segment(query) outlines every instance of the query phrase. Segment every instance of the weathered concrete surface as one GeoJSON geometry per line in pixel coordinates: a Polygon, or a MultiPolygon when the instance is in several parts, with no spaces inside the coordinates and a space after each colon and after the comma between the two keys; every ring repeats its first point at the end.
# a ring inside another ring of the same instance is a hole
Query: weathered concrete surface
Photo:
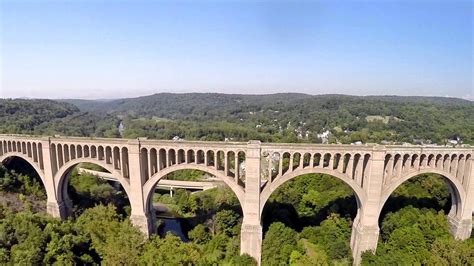
{"type": "Polygon", "coordinates": [[[72,205],[67,195],[67,180],[71,169],[80,163],[87,162],[96,164],[107,170],[113,178],[121,183],[130,200],[132,210],[131,221],[147,235],[152,233],[154,218],[152,212],[151,197],[156,184],[168,174],[178,170],[195,169],[204,171],[220,179],[228,185],[238,198],[242,208],[243,220],[241,231],[241,253],[248,253],[260,262],[261,256],[262,231],[261,218],[263,207],[270,196],[280,185],[302,174],[319,173],[331,175],[343,181],[353,189],[358,205],[358,213],[353,225],[351,243],[355,264],[360,263],[360,256],[363,251],[376,249],[379,232],[378,217],[389,195],[406,180],[423,173],[434,173],[442,175],[446,180],[452,195],[453,206],[448,216],[453,235],[459,239],[469,238],[472,230],[472,215],[474,203],[474,182],[473,147],[454,148],[433,146],[333,145],[297,144],[275,144],[252,141],[248,143],[226,142],[206,142],[114,139],[59,137],[40,137],[20,135],[0,135],[0,163],[11,157],[21,157],[33,166],[40,176],[47,191],[47,210],[52,216],[66,218],[72,205]],[[289,159],[289,167],[283,167],[284,157],[289,159]]]}

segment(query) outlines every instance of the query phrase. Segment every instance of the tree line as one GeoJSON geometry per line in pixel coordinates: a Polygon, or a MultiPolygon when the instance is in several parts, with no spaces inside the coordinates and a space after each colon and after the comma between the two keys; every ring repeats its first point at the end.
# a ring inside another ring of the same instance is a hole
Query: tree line
{"type": "Polygon", "coordinates": [[[474,144],[472,132],[474,131],[474,103],[458,99],[425,97],[399,97],[395,96],[361,97],[338,95],[315,96],[300,94],[278,94],[261,96],[214,94],[158,94],[149,96],[111,101],[87,101],[70,100],[66,103],[47,100],[18,100],[0,99],[0,133],[12,133],[109,137],[124,137],[129,138],[144,137],[170,139],[177,136],[189,140],[227,140],[245,141],[256,139],[267,142],[307,142],[352,143],[357,141],[379,143],[383,142],[400,143],[435,143],[444,145],[448,139],[459,139],[466,144],[474,144]],[[317,135],[327,131],[331,133],[326,140],[317,135]],[[123,131],[118,130],[121,122],[125,127],[123,131]]]}

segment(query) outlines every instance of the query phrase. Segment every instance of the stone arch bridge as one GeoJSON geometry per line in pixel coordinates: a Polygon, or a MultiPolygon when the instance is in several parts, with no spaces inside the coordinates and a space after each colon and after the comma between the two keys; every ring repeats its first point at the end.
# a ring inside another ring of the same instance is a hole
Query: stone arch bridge
{"type": "Polygon", "coordinates": [[[67,180],[72,169],[79,163],[88,162],[101,166],[113,175],[122,185],[130,200],[132,222],[146,234],[152,233],[154,218],[151,211],[151,196],[157,182],[171,172],[186,169],[202,170],[223,180],[235,194],[240,202],[243,214],[241,233],[241,253],[247,253],[260,262],[262,238],[262,211],[266,202],[274,191],[285,182],[303,174],[316,173],[328,174],[343,181],[352,188],[357,199],[358,213],[353,224],[351,242],[355,264],[359,263],[361,252],[368,250],[375,251],[379,234],[378,219],[384,204],[392,192],[406,180],[423,173],[435,173],[443,176],[451,192],[452,204],[448,217],[452,233],[458,239],[470,238],[472,227],[472,215],[474,203],[474,170],[473,147],[454,148],[434,146],[330,145],[306,144],[277,144],[252,141],[246,143],[226,142],[165,141],[161,140],[58,137],[40,137],[21,135],[0,135],[0,163],[12,157],[20,157],[30,164],[38,173],[47,191],[47,212],[54,217],[66,218],[72,205],[67,194],[67,180]]]}

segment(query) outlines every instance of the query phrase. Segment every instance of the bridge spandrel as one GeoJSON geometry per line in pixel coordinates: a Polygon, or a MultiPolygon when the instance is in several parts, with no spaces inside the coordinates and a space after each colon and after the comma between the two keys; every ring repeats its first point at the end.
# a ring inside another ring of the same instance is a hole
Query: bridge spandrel
{"type": "Polygon", "coordinates": [[[386,151],[384,169],[384,183],[387,189],[394,183],[398,183],[397,180],[404,180],[409,177],[423,173],[436,173],[444,176],[450,180],[456,179],[463,184],[470,174],[466,168],[470,165],[473,151],[472,148],[427,147],[413,147],[408,149],[404,149],[399,147],[389,147],[386,151]]]}
{"type": "Polygon", "coordinates": [[[284,150],[281,145],[274,145],[277,147],[266,146],[262,149],[262,159],[263,165],[262,174],[269,182],[273,182],[280,178],[289,175],[294,175],[317,172],[328,174],[354,181],[361,187],[363,186],[363,178],[370,164],[370,160],[373,149],[372,147],[361,147],[362,148],[344,145],[352,149],[344,149],[335,145],[312,145],[305,147],[288,147],[284,150]]]}

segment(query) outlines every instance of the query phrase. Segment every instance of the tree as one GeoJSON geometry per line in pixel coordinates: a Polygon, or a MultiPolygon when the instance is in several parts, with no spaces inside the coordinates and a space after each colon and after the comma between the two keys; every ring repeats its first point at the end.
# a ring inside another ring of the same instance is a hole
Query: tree
{"type": "Polygon", "coordinates": [[[188,237],[194,242],[198,244],[206,244],[211,238],[211,236],[207,229],[204,225],[200,224],[197,225],[197,226],[190,231],[188,233],[188,237]]]}
{"type": "Polygon", "coordinates": [[[230,237],[231,237],[238,234],[239,228],[238,226],[239,222],[239,215],[235,212],[231,210],[222,210],[218,212],[217,212],[215,216],[215,225],[216,233],[222,233],[230,237]]]}
{"type": "Polygon", "coordinates": [[[322,222],[320,226],[314,227],[305,227],[301,233],[301,237],[307,239],[311,243],[323,247],[329,258],[333,260],[348,259],[350,260],[351,256],[351,252],[349,244],[350,235],[351,235],[349,222],[345,219],[341,218],[335,214],[331,214],[326,220],[322,222]]]}
{"type": "Polygon", "coordinates": [[[236,255],[231,258],[229,262],[229,265],[242,266],[256,266],[257,264],[257,263],[254,258],[246,254],[242,255],[236,255]]]}
{"type": "Polygon", "coordinates": [[[474,265],[474,239],[472,238],[465,241],[464,242],[452,239],[453,238],[442,238],[436,240],[431,247],[430,251],[431,255],[427,263],[429,265],[474,265]]]}
{"type": "Polygon", "coordinates": [[[198,246],[192,243],[183,243],[180,238],[171,234],[167,234],[163,239],[156,237],[152,237],[145,245],[143,255],[140,259],[140,264],[151,265],[193,265],[198,261],[201,256],[201,252],[198,247],[198,246]]]}
{"type": "Polygon", "coordinates": [[[287,227],[283,223],[278,222],[271,224],[268,230],[265,235],[263,242],[262,249],[262,264],[269,265],[276,265],[281,263],[288,264],[292,251],[298,250],[297,243],[298,236],[297,232],[292,229],[287,227]]]}
{"type": "Polygon", "coordinates": [[[120,264],[137,264],[141,253],[141,247],[144,243],[144,237],[139,230],[131,225],[129,220],[121,221],[119,216],[116,211],[115,207],[111,205],[105,206],[99,205],[93,208],[88,209],[76,220],[79,227],[92,241],[92,246],[102,258],[104,263],[113,265],[120,264]]]}

